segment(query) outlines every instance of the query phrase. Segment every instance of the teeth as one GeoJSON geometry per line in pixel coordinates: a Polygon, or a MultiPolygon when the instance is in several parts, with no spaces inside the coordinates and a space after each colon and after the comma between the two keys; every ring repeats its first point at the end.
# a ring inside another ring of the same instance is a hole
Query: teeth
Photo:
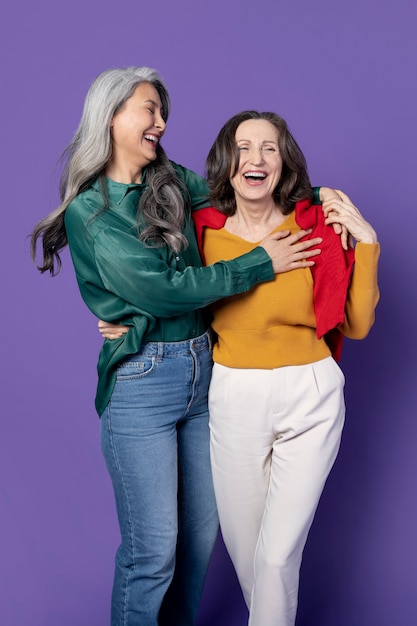
{"type": "Polygon", "coordinates": [[[144,135],[145,139],[152,141],[153,143],[157,143],[157,141],[158,141],[156,137],[152,135],[144,135]]]}
{"type": "Polygon", "coordinates": [[[266,174],[265,174],[261,172],[254,171],[252,172],[246,172],[244,175],[245,178],[258,178],[262,179],[266,178],[266,174]]]}

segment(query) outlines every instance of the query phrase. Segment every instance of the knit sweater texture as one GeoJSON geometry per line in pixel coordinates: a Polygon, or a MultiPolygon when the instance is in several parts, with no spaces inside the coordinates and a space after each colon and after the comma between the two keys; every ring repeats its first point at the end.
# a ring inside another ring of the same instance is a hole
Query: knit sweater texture
{"type": "MultiPolygon", "coordinates": [[[[302,201],[276,230],[289,230],[293,233],[302,228],[313,228],[309,238],[322,237],[321,254],[313,259],[317,262],[314,266],[276,275],[274,280],[257,286],[247,293],[223,300],[211,306],[214,318],[212,325],[219,338],[214,350],[214,360],[229,367],[244,368],[272,368],[310,363],[325,358],[331,354],[339,361],[343,336],[358,339],[365,337],[373,324],[375,308],[379,298],[377,279],[377,267],[379,255],[379,244],[357,244],[355,250],[344,251],[332,227],[325,225],[321,206],[302,201]]],[[[196,212],[194,216],[199,244],[203,246],[204,257],[207,264],[229,259],[249,251],[258,244],[247,241],[229,232],[223,227],[227,217],[211,206],[196,212]]]]}

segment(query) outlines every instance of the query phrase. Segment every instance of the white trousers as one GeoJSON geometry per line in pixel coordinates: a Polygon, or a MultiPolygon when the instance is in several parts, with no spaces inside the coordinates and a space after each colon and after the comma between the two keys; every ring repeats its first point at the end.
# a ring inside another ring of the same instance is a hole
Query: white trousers
{"type": "Polygon", "coordinates": [[[270,370],[228,368],[218,364],[214,365],[209,397],[212,471],[223,539],[236,571],[250,613],[249,626],[294,626],[296,616],[301,558],[307,537],[324,485],[338,452],[344,420],[345,410],[343,393],[344,375],[334,360],[330,357],[308,365],[286,367],[270,370]]]}

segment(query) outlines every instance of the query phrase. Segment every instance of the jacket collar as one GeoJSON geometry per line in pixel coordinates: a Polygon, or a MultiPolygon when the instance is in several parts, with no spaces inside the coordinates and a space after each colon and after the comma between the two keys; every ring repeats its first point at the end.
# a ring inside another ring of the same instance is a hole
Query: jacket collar
{"type": "Polygon", "coordinates": [[[143,191],[147,186],[145,182],[139,183],[140,184],[132,183],[128,184],[117,182],[105,176],[101,179],[100,177],[96,178],[92,184],[91,187],[100,193],[102,192],[101,184],[101,180],[104,181],[107,193],[111,203],[118,205],[120,205],[129,192],[134,190],[143,191]]]}

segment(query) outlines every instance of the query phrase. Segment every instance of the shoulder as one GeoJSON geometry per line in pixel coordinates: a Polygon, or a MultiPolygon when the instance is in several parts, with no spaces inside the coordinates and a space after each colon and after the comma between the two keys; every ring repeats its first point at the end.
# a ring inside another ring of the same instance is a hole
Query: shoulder
{"type": "Polygon", "coordinates": [[[209,192],[207,182],[205,179],[193,171],[171,161],[172,164],[179,178],[182,182],[185,188],[188,193],[188,197],[185,198],[187,202],[191,206],[191,212],[209,205],[209,192]]]}
{"type": "Polygon", "coordinates": [[[306,230],[311,229],[313,230],[311,237],[324,237],[339,241],[341,240],[335,233],[333,228],[325,224],[325,217],[322,209],[322,205],[313,203],[308,198],[297,202],[295,206],[295,220],[299,227],[306,230]]]}
{"type": "Polygon", "coordinates": [[[82,224],[86,225],[89,220],[103,207],[103,198],[97,189],[91,187],[76,196],[70,203],[66,209],[65,214],[65,224],[66,228],[78,226],[82,224]]]}
{"type": "Polygon", "coordinates": [[[218,209],[210,206],[202,208],[193,212],[193,219],[197,227],[207,227],[215,230],[222,229],[228,217],[218,209]]]}
{"type": "Polygon", "coordinates": [[[64,220],[64,224],[68,242],[72,251],[77,247],[84,245],[86,247],[93,246],[97,236],[107,228],[109,220],[109,210],[103,210],[104,206],[104,200],[101,193],[96,189],[91,187],[76,196],[70,203],[65,211],[64,220]]]}
{"type": "Polygon", "coordinates": [[[194,171],[187,168],[182,165],[170,160],[170,162],[177,174],[181,179],[192,178],[204,180],[204,179],[195,172],[194,171]]]}
{"type": "Polygon", "coordinates": [[[170,161],[178,177],[185,185],[192,194],[195,191],[201,194],[207,195],[208,191],[207,181],[201,176],[195,172],[177,163],[170,161]]]}

